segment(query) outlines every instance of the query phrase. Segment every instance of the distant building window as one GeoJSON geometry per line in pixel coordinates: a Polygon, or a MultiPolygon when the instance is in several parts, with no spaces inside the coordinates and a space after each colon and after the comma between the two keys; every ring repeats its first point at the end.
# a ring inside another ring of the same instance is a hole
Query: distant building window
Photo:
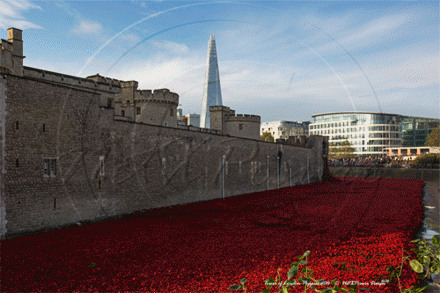
{"type": "Polygon", "coordinates": [[[239,130],[243,130],[243,123],[240,123],[239,126],[239,130]]]}
{"type": "Polygon", "coordinates": [[[108,98],[110,99],[107,99],[107,106],[108,108],[112,108],[112,99],[108,98]]]}
{"type": "Polygon", "coordinates": [[[125,110],[122,109],[121,112],[121,116],[125,116],[125,110]]]}
{"type": "Polygon", "coordinates": [[[18,130],[19,130],[19,121],[16,121],[15,129],[18,130]]]}
{"type": "Polygon", "coordinates": [[[43,172],[43,176],[46,177],[56,177],[57,169],[57,159],[49,158],[45,158],[44,161],[43,172]]]}
{"type": "Polygon", "coordinates": [[[18,169],[19,165],[19,159],[16,159],[16,166],[18,169]]]}
{"type": "Polygon", "coordinates": [[[170,116],[173,117],[174,115],[174,111],[172,110],[175,110],[171,108],[170,111],[170,116]]]}
{"type": "Polygon", "coordinates": [[[164,126],[168,126],[168,123],[166,122],[164,122],[164,126]]]}
{"type": "Polygon", "coordinates": [[[44,123],[43,126],[42,131],[45,132],[46,131],[46,127],[44,123]]]}
{"type": "Polygon", "coordinates": [[[141,115],[141,107],[136,107],[136,115],[141,115]]]}

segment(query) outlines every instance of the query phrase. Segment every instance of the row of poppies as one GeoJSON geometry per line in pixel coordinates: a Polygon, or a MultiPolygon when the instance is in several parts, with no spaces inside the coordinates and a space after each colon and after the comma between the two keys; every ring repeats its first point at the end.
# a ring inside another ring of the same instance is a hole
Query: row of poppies
{"type": "MultiPolygon", "coordinates": [[[[339,180],[280,189],[185,205],[140,211],[122,219],[2,241],[2,276],[1,291],[132,291],[155,292],[227,292],[229,286],[242,277],[248,278],[249,292],[258,292],[265,288],[265,279],[275,276],[278,268],[282,268],[285,273],[294,259],[308,249],[312,251],[309,257],[309,267],[313,269],[315,278],[329,281],[337,277],[343,282],[358,282],[377,292],[398,292],[396,279],[390,279],[393,269],[400,264],[402,249],[409,251],[409,242],[421,224],[422,214],[421,194],[423,182],[415,180],[339,178],[339,180]]],[[[401,279],[403,286],[411,286],[417,283],[416,274],[405,267],[401,279]]],[[[305,291],[299,285],[290,290],[305,291]]]]}

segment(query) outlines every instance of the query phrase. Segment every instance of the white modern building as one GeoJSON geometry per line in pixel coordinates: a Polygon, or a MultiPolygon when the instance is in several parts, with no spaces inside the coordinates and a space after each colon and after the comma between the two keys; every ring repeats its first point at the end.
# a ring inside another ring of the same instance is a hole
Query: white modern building
{"type": "Polygon", "coordinates": [[[183,111],[182,106],[180,103],[177,108],[177,120],[180,121],[182,120],[183,116],[183,111]]]}
{"type": "Polygon", "coordinates": [[[385,155],[387,149],[402,146],[401,115],[371,112],[335,112],[331,113],[319,114],[312,115],[315,122],[309,125],[309,131],[310,135],[321,135],[329,137],[329,143],[339,143],[348,140],[351,144],[355,151],[354,154],[360,156],[381,156],[385,155]]]}
{"type": "Polygon", "coordinates": [[[335,112],[312,115],[314,121],[309,127],[309,135],[321,135],[329,137],[329,143],[339,143],[348,140],[351,144],[355,151],[354,154],[360,156],[383,156],[389,154],[389,149],[396,149],[405,146],[419,147],[423,146],[427,136],[432,130],[440,125],[440,119],[408,116],[387,113],[369,112],[354,111],[352,112],[335,112]]]}
{"type": "Polygon", "coordinates": [[[270,132],[274,139],[289,139],[290,136],[294,136],[296,137],[301,136],[308,135],[309,131],[309,126],[310,122],[308,121],[303,122],[295,121],[275,121],[271,122],[265,122],[261,123],[260,128],[260,136],[265,132],[270,132]]]}

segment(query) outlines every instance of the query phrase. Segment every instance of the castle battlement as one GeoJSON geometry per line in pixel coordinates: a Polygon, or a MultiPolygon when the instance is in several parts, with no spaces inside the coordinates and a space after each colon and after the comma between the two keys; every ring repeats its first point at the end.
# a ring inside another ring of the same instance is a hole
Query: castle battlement
{"type": "Polygon", "coordinates": [[[1,39],[1,44],[2,50],[6,50],[10,52],[12,52],[13,44],[4,39],[1,39]]]}
{"type": "MultiPolygon", "coordinates": [[[[230,112],[230,110],[231,112],[230,107],[224,106],[210,106],[209,109],[209,111],[226,111],[230,112]]],[[[232,111],[236,112],[233,110],[232,110],[232,111]]]]}
{"type": "Polygon", "coordinates": [[[137,89],[138,85],[138,82],[133,80],[129,81],[120,81],[122,89],[123,88],[132,88],[137,89]]]}
{"type": "Polygon", "coordinates": [[[150,89],[146,90],[138,90],[137,92],[142,96],[150,97],[152,94],[152,90],[150,89]]]}
{"type": "Polygon", "coordinates": [[[176,93],[172,92],[168,89],[155,89],[152,94],[151,94],[149,99],[161,102],[164,101],[178,104],[179,99],[179,95],[176,93]]]}
{"type": "Polygon", "coordinates": [[[261,117],[257,115],[243,114],[238,114],[234,115],[227,115],[226,117],[227,121],[232,121],[249,122],[255,122],[260,123],[261,121],[261,117]]]}
{"type": "Polygon", "coordinates": [[[92,76],[88,76],[87,79],[90,79],[96,81],[94,82],[105,84],[109,84],[113,86],[122,86],[123,81],[117,79],[106,77],[100,76],[97,72],[97,74],[92,76]]]}
{"type": "Polygon", "coordinates": [[[93,79],[89,78],[83,78],[59,73],[40,69],[23,66],[23,76],[35,78],[67,85],[84,88],[92,90],[109,91],[107,92],[120,93],[121,89],[120,83],[112,80],[112,81],[108,83],[98,82],[93,79]]]}
{"type": "MultiPolygon", "coordinates": [[[[136,103],[145,102],[161,103],[174,104],[178,104],[179,95],[166,89],[159,89],[153,90],[149,89],[147,90],[136,90],[134,93],[134,100],[136,103]]],[[[117,103],[121,103],[125,105],[126,103],[127,105],[126,100],[120,99],[114,102],[117,103]]],[[[121,86],[124,87],[124,85],[121,86]]]]}

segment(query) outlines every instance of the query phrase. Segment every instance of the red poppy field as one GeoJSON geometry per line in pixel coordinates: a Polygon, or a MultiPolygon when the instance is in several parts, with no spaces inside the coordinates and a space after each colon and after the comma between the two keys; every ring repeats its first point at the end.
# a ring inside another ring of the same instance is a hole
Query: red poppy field
{"type": "MultiPolygon", "coordinates": [[[[249,292],[261,292],[266,279],[275,277],[277,268],[282,268],[281,281],[286,280],[286,273],[293,261],[307,250],[311,250],[308,267],[314,270],[314,278],[330,282],[336,277],[342,282],[357,282],[375,292],[399,292],[396,279],[390,279],[388,268],[400,266],[402,250],[409,251],[413,245],[409,243],[415,236],[421,225],[423,214],[422,199],[423,181],[408,179],[392,179],[339,177],[334,181],[304,185],[184,205],[137,212],[117,220],[70,228],[29,236],[1,241],[1,292],[84,292],[88,291],[101,292],[232,292],[227,288],[246,276],[249,292]]],[[[418,276],[405,264],[401,278],[402,287],[407,288],[416,284],[418,276]]],[[[303,286],[290,289],[304,292],[303,286]]]]}

